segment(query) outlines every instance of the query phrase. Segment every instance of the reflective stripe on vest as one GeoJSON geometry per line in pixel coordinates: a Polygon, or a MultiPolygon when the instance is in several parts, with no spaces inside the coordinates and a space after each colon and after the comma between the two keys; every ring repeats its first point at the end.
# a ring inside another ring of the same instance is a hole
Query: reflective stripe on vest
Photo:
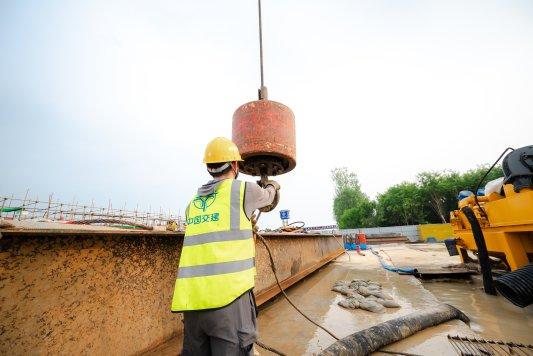
{"type": "Polygon", "coordinates": [[[184,240],[183,246],[191,246],[203,244],[207,243],[224,241],[243,240],[250,238],[251,230],[243,230],[233,231],[229,230],[231,231],[226,231],[210,233],[203,234],[194,236],[194,238],[189,238],[184,240]]]}
{"type": "Polygon", "coordinates": [[[254,286],[255,266],[255,254],[252,227],[243,210],[245,183],[234,180],[223,180],[212,195],[201,197],[194,197],[189,206],[187,216],[187,227],[180,259],[172,303],[172,311],[201,310],[221,307],[229,304],[238,297],[254,286]]]}
{"type": "Polygon", "coordinates": [[[178,278],[184,278],[204,276],[214,275],[228,273],[236,272],[246,270],[254,267],[254,258],[249,258],[251,259],[235,261],[218,263],[205,265],[184,267],[179,268],[178,278]]]}

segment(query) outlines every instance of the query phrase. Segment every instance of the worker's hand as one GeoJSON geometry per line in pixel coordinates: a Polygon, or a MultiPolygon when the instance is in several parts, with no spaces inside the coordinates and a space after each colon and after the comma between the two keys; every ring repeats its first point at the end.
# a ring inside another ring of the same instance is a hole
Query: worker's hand
{"type": "Polygon", "coordinates": [[[265,188],[269,186],[269,185],[274,187],[277,192],[280,190],[280,186],[279,183],[273,180],[268,180],[265,185],[265,188]]]}
{"type": "MultiPolygon", "coordinates": [[[[277,205],[279,201],[280,197],[279,188],[277,189],[275,190],[275,194],[273,202],[269,205],[261,208],[259,210],[262,212],[269,212],[273,210],[277,205]]],[[[273,182],[277,184],[277,183],[273,181],[273,182]]],[[[279,183],[278,186],[279,187],[279,183]]]]}
{"type": "Polygon", "coordinates": [[[280,189],[280,184],[273,180],[268,180],[264,182],[262,181],[257,181],[257,184],[263,188],[265,188],[270,185],[274,187],[276,191],[279,191],[280,189]]]}

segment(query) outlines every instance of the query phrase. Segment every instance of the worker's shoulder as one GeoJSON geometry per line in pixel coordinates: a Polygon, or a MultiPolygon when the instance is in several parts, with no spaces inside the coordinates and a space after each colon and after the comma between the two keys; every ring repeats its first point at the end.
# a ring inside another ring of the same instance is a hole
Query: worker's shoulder
{"type": "Polygon", "coordinates": [[[254,190],[261,189],[261,188],[257,183],[248,181],[244,181],[238,180],[240,183],[245,185],[246,190],[254,190]]]}
{"type": "Polygon", "coordinates": [[[251,182],[247,181],[249,182],[244,182],[245,184],[245,199],[248,200],[254,200],[263,199],[270,194],[269,190],[262,187],[255,182],[251,182]]]}
{"type": "Polygon", "coordinates": [[[258,187],[259,187],[255,182],[251,182],[242,180],[235,179],[233,181],[242,185],[244,184],[247,190],[248,189],[254,189],[254,185],[258,187]]]}

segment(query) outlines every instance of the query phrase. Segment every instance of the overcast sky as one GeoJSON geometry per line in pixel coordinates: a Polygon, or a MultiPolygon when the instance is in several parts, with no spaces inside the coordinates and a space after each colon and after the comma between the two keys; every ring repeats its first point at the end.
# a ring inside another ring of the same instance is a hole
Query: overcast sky
{"type": "MultiPolygon", "coordinates": [[[[205,145],[213,136],[231,137],[231,118],[237,106],[256,99],[259,80],[256,2],[252,0],[200,1],[0,1],[0,130],[1,136],[0,195],[24,196],[26,189],[42,198],[53,192],[58,199],[107,206],[108,198],[113,205],[182,211],[199,185],[209,180],[201,161],[205,145]]],[[[331,169],[343,165],[356,172],[364,190],[371,198],[391,185],[414,179],[419,171],[451,169],[463,171],[495,160],[504,148],[533,144],[533,1],[389,1],[263,0],[265,76],[270,98],[288,105],[295,112],[297,133],[297,169],[279,179],[283,189],[279,207],[291,209],[291,218],[313,225],[333,223],[331,169]]],[[[278,210],[263,219],[262,225],[279,226],[278,210]]]]}

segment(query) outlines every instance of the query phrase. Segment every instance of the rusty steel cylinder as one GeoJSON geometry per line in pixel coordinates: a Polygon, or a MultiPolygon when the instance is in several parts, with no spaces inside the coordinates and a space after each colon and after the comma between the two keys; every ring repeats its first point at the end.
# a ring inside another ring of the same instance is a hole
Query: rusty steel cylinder
{"type": "Polygon", "coordinates": [[[274,176],[286,173],[295,168],[296,162],[295,125],[294,114],[290,108],[277,102],[264,99],[247,103],[239,107],[233,114],[232,139],[238,147],[244,161],[240,165],[240,171],[245,174],[256,176],[274,176]]]}

